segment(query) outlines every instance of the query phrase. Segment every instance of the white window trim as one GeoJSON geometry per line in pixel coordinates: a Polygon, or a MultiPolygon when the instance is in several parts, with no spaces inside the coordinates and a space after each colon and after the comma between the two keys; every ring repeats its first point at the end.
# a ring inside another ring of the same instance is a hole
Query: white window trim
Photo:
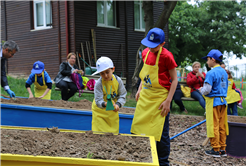
{"type": "Polygon", "coordinates": [[[112,1],[114,2],[114,7],[115,13],[114,11],[115,17],[113,18],[115,18],[114,22],[115,20],[115,26],[111,26],[107,25],[108,20],[107,19],[107,6],[106,2],[108,1],[104,1],[104,24],[100,23],[97,23],[97,26],[103,27],[116,28],[117,28],[117,27],[116,23],[117,25],[116,18],[116,1],[112,1]]]}
{"type": "MultiPolygon", "coordinates": [[[[34,30],[50,29],[53,27],[51,26],[46,26],[46,18],[45,5],[45,1],[47,0],[35,0],[33,1],[34,13],[33,12],[34,20],[34,30]],[[36,7],[36,3],[40,3],[41,1],[43,4],[43,25],[45,26],[41,26],[37,27],[36,24],[37,26],[37,22],[36,7]]],[[[51,14],[52,16],[52,11],[51,14]]]]}
{"type": "MultiPolygon", "coordinates": [[[[139,17],[140,21],[140,29],[136,29],[134,26],[135,31],[142,31],[140,32],[144,31],[145,33],[145,28],[142,28],[142,22],[145,20],[142,20],[142,9],[143,11],[142,6],[142,2],[134,1],[134,4],[138,4],[140,13],[140,19],[139,17]]],[[[134,15],[134,17],[135,17],[135,16],[134,15]]]]}

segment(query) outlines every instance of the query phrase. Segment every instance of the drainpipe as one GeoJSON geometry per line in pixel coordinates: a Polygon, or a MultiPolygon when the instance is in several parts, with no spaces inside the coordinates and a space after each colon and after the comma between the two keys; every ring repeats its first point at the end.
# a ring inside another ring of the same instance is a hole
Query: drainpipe
{"type": "Polygon", "coordinates": [[[66,27],[66,52],[67,54],[66,55],[70,54],[69,53],[69,28],[68,24],[69,26],[68,19],[68,3],[69,2],[65,1],[65,13],[66,27]]]}
{"type": "Polygon", "coordinates": [[[7,23],[6,10],[6,1],[3,1],[4,14],[4,18],[5,30],[5,41],[7,41],[7,23]]]}
{"type": "Polygon", "coordinates": [[[61,57],[61,41],[60,26],[60,12],[59,5],[59,1],[57,1],[57,15],[58,19],[57,17],[58,23],[57,21],[58,27],[58,52],[59,60],[59,64],[61,64],[61,60],[62,62],[61,57]]]}
{"type": "MultiPolygon", "coordinates": [[[[7,22],[6,9],[6,1],[3,1],[4,14],[4,18],[5,30],[5,41],[7,41],[7,22]]],[[[6,64],[5,62],[5,65],[6,73],[8,73],[8,60],[6,64]]],[[[0,42],[2,42],[1,40],[0,42]]]]}
{"type": "MultiPolygon", "coordinates": [[[[127,11],[127,3],[125,0],[124,4],[125,10],[124,8],[125,12],[124,10],[125,14],[125,48],[126,62],[125,60],[126,64],[125,63],[126,67],[125,65],[126,72],[125,72],[127,83],[127,90],[129,87],[129,83],[128,68],[128,59],[129,61],[128,56],[128,50],[129,52],[128,47],[128,25],[127,20],[128,22],[127,16],[128,18],[127,11]]],[[[124,75],[123,76],[124,78],[124,75]]]]}

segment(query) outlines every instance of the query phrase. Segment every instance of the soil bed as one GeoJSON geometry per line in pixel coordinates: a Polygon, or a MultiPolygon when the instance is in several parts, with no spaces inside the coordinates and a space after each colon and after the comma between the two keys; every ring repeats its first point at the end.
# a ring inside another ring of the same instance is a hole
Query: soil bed
{"type": "Polygon", "coordinates": [[[152,162],[151,151],[150,143],[148,138],[144,137],[125,136],[119,135],[113,135],[112,133],[100,134],[93,134],[92,131],[86,131],[86,133],[59,132],[59,130],[55,128],[48,131],[23,130],[5,129],[1,129],[1,153],[21,154],[26,155],[34,155],[63,157],[84,158],[98,159],[113,160],[130,161],[137,162],[152,162]]]}
{"type": "MultiPolygon", "coordinates": [[[[180,165],[190,165],[195,166],[206,165],[210,166],[213,165],[217,166],[221,165],[225,165],[246,166],[246,158],[235,158],[228,156],[227,157],[215,158],[205,155],[204,151],[211,149],[210,143],[204,147],[201,145],[206,138],[206,123],[203,124],[171,140],[170,166],[171,165],[175,166],[180,165]]],[[[22,99],[18,98],[16,101],[12,100],[2,100],[0,101],[6,103],[21,104],[30,105],[30,103],[35,106],[40,106],[59,107],[71,109],[80,109],[80,110],[84,109],[91,110],[91,102],[87,100],[82,100],[78,102],[53,101],[47,101],[39,99],[22,99]],[[43,103],[53,103],[53,105],[47,105],[43,103]]],[[[203,116],[174,115],[172,113],[170,116],[170,137],[171,137],[198,123],[205,119],[203,116]]],[[[246,123],[246,117],[234,116],[228,116],[228,121],[233,122],[242,123],[246,123]]],[[[134,114],[135,109],[125,108],[121,108],[119,112],[123,113],[127,113],[134,114]]],[[[112,142],[107,141],[111,144],[112,142]]],[[[3,143],[2,146],[3,149],[3,143]]]]}
{"type": "MultiPolygon", "coordinates": [[[[16,98],[16,100],[11,99],[9,100],[5,99],[1,99],[1,102],[4,103],[19,104],[35,106],[41,106],[57,108],[58,107],[63,109],[67,109],[84,110],[91,110],[92,104],[93,103],[85,99],[77,102],[73,102],[61,100],[52,100],[54,101],[48,100],[44,100],[37,98],[16,98]]],[[[134,114],[135,110],[136,109],[129,108],[125,108],[123,107],[122,109],[121,107],[119,112],[126,113],[134,114]]]]}

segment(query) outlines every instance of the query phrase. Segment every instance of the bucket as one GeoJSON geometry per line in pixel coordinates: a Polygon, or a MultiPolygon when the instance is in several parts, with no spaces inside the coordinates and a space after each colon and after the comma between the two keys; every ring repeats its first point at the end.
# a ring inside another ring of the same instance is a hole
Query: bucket
{"type": "Polygon", "coordinates": [[[85,70],[85,75],[90,75],[97,71],[96,68],[97,67],[86,67],[85,70]]]}
{"type": "Polygon", "coordinates": [[[246,123],[240,123],[228,122],[229,128],[229,134],[226,141],[227,145],[226,150],[228,155],[233,157],[242,158],[246,158],[246,123]]]}

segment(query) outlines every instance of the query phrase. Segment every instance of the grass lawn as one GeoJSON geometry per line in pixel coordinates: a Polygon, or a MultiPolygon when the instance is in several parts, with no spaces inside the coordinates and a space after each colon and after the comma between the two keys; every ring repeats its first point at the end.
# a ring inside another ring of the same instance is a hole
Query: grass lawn
{"type": "MultiPolygon", "coordinates": [[[[9,77],[8,75],[8,80],[11,90],[15,92],[16,96],[26,97],[30,96],[29,95],[25,87],[25,85],[26,79],[21,78],[17,78],[9,77]]],[[[189,113],[187,114],[190,115],[196,115],[203,116],[204,114],[204,110],[200,105],[198,101],[183,101],[185,107],[189,113]]],[[[79,101],[83,99],[86,99],[92,102],[94,98],[94,95],[92,94],[83,93],[81,97],[79,97],[76,93],[71,99],[70,97],[69,101],[75,101],[73,102],[79,101]]],[[[243,110],[239,109],[238,108],[238,112],[239,116],[246,116],[246,84],[244,84],[244,89],[242,90],[241,91],[244,97],[243,104],[243,110]]],[[[55,91],[55,84],[53,84],[52,88],[52,92],[51,99],[54,100],[61,100],[61,92],[59,91],[55,91]]],[[[127,96],[127,100],[125,106],[132,107],[136,107],[136,103],[135,99],[131,98],[130,97],[130,92],[128,92],[127,96]]],[[[173,106],[172,113],[175,114],[184,114],[179,111],[179,107],[173,101],[173,106]]],[[[237,88],[241,87],[240,86],[240,81],[236,81],[235,83],[237,88]]],[[[1,87],[1,94],[8,95],[5,91],[1,87]]],[[[34,88],[33,84],[31,88],[33,93],[34,95],[34,88]]]]}

